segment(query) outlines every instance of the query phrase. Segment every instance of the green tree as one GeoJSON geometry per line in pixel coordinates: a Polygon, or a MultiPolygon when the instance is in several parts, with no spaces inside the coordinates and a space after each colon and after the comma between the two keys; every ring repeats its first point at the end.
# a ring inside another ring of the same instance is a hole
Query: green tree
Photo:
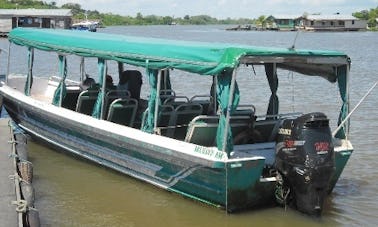
{"type": "Polygon", "coordinates": [[[65,9],[71,9],[71,11],[74,16],[74,17],[79,14],[84,14],[85,10],[81,9],[81,5],[76,3],[69,3],[62,5],[62,8],[65,9]]]}
{"type": "Polygon", "coordinates": [[[353,13],[352,15],[357,18],[365,20],[368,20],[369,18],[369,11],[367,10],[361,10],[363,11],[353,13]]]}
{"type": "Polygon", "coordinates": [[[136,19],[139,20],[143,20],[143,16],[139,11],[136,16],[136,19]]]}
{"type": "Polygon", "coordinates": [[[163,24],[172,24],[174,20],[173,18],[169,16],[165,16],[164,18],[163,16],[163,24]]]}
{"type": "Polygon", "coordinates": [[[371,10],[364,10],[357,12],[353,13],[352,15],[360,19],[367,20],[367,21],[369,28],[374,29],[376,29],[377,23],[376,18],[378,18],[378,7],[374,8],[369,9],[371,10]]]}

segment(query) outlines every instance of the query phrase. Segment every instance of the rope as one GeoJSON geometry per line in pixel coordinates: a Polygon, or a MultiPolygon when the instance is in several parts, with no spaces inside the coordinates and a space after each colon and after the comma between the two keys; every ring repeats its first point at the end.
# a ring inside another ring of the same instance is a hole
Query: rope
{"type": "Polygon", "coordinates": [[[13,153],[11,153],[7,156],[10,158],[18,158],[18,155],[13,153]]]}
{"type": "Polygon", "coordinates": [[[17,180],[21,182],[23,182],[27,184],[31,184],[29,182],[24,180],[23,178],[16,174],[17,175],[9,175],[9,179],[13,180],[17,180]]]}
{"type": "Polygon", "coordinates": [[[12,201],[12,205],[16,205],[16,211],[19,213],[26,213],[28,206],[26,205],[28,205],[26,200],[18,200],[16,201],[12,201]]]}
{"type": "Polygon", "coordinates": [[[18,144],[19,143],[15,140],[11,140],[7,142],[12,145],[14,144],[18,144]]]}
{"type": "Polygon", "coordinates": [[[287,200],[290,193],[291,192],[290,187],[285,187],[284,183],[284,179],[282,178],[281,174],[277,172],[277,183],[275,191],[275,196],[277,203],[284,206],[286,211],[288,203],[288,200],[287,200]]]}
{"type": "Polygon", "coordinates": [[[333,138],[337,133],[344,125],[349,119],[354,112],[367,97],[373,90],[376,86],[377,86],[378,82],[377,80],[375,83],[367,92],[360,100],[353,109],[339,125],[334,131],[332,134],[333,138]]]}

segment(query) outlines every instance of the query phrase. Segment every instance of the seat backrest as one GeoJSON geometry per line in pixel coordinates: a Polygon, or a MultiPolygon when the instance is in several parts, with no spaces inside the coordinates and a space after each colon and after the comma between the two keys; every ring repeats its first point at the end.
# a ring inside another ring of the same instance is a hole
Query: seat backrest
{"type": "Polygon", "coordinates": [[[110,90],[106,92],[104,100],[104,119],[107,115],[108,117],[108,111],[111,104],[114,100],[121,98],[130,98],[130,94],[129,91],[126,90],[121,92],[118,90],[110,90]]]}
{"type": "Polygon", "coordinates": [[[159,108],[159,115],[157,121],[157,128],[158,132],[160,135],[164,135],[169,137],[173,137],[174,129],[172,124],[171,126],[171,118],[174,118],[174,116],[171,116],[175,114],[174,107],[171,105],[161,105],[159,108]]]}
{"type": "Polygon", "coordinates": [[[190,98],[189,102],[193,103],[197,103],[202,105],[203,109],[203,110],[202,114],[205,115],[209,114],[209,108],[212,103],[212,97],[209,95],[196,95],[191,98],[190,98]]]}
{"type": "Polygon", "coordinates": [[[235,116],[249,116],[256,115],[256,107],[253,105],[239,105],[236,110],[232,115],[235,116]]]}
{"type": "Polygon", "coordinates": [[[115,100],[111,103],[109,108],[109,112],[107,116],[107,120],[116,123],[128,126],[133,127],[138,106],[138,103],[136,99],[128,98],[120,98],[115,100]]]}
{"type": "Polygon", "coordinates": [[[164,102],[162,103],[165,105],[171,105],[175,108],[182,104],[190,103],[189,102],[189,101],[188,97],[184,96],[173,96],[175,97],[171,96],[173,97],[166,98],[164,102]]]}
{"type": "Polygon", "coordinates": [[[164,90],[160,90],[160,96],[159,96],[161,100],[161,103],[164,103],[166,99],[169,99],[173,97],[173,99],[176,95],[174,91],[175,90],[167,89],[162,89],[164,90]]]}
{"type": "Polygon", "coordinates": [[[235,136],[241,132],[247,129],[248,128],[251,121],[251,117],[248,115],[242,115],[240,116],[231,116],[230,119],[230,124],[233,135],[234,136],[235,136]]]}
{"type": "MultiPolygon", "coordinates": [[[[159,115],[157,121],[157,126],[158,134],[162,135],[166,135],[169,130],[171,128],[169,125],[171,117],[175,112],[173,106],[169,105],[161,105],[159,108],[159,115]]],[[[141,128],[143,128],[148,114],[149,109],[148,108],[143,112],[142,117],[141,128]]]]}
{"type": "Polygon", "coordinates": [[[97,99],[98,93],[98,91],[91,90],[88,90],[81,92],[79,95],[76,107],[76,112],[82,113],[88,115],[92,115],[93,109],[94,106],[97,99]]]}
{"type": "Polygon", "coordinates": [[[215,144],[216,134],[218,126],[219,118],[219,116],[211,116],[202,115],[195,117],[189,124],[185,139],[186,142],[192,143],[204,146],[214,146],[215,144]]]}
{"type": "Polygon", "coordinates": [[[174,133],[174,138],[181,140],[184,140],[188,126],[189,123],[197,116],[201,115],[203,111],[203,109],[202,105],[195,103],[187,103],[176,106],[175,113],[170,120],[170,125],[174,125],[175,126],[174,133]]]}
{"type": "MultiPolygon", "coordinates": [[[[194,118],[190,123],[185,137],[185,141],[188,142],[204,146],[215,146],[216,136],[217,130],[219,123],[219,116],[211,116],[201,115],[194,118]]],[[[241,132],[247,128],[248,128],[248,123],[250,122],[250,118],[246,116],[231,116],[230,121],[230,125],[233,135],[234,136],[241,132]]]]}
{"type": "Polygon", "coordinates": [[[159,114],[157,122],[157,127],[162,127],[167,126],[169,125],[172,114],[174,114],[174,110],[173,106],[169,105],[161,105],[160,107],[159,114]]]}

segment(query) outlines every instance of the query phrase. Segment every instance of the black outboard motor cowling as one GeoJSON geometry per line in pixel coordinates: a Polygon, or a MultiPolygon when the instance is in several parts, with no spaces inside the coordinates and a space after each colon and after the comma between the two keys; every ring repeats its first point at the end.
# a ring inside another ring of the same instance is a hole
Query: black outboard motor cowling
{"type": "Polygon", "coordinates": [[[303,115],[295,119],[285,119],[278,131],[276,149],[276,158],[275,167],[282,176],[285,185],[290,188],[290,204],[302,212],[312,215],[320,215],[323,207],[323,201],[327,194],[329,183],[335,167],[334,160],[334,149],[331,132],[329,125],[329,120],[325,114],[316,112],[303,115]]]}

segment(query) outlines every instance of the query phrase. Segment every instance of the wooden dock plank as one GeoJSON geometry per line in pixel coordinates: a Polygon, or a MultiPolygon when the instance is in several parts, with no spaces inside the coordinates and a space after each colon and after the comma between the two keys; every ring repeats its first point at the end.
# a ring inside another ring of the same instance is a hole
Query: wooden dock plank
{"type": "Polygon", "coordinates": [[[11,153],[11,144],[7,142],[10,140],[10,133],[8,125],[9,118],[1,118],[0,121],[0,214],[1,226],[18,226],[18,221],[16,209],[16,205],[12,205],[12,201],[16,200],[15,186],[14,181],[9,178],[9,176],[14,174],[14,170],[13,161],[9,156],[11,153]]]}

